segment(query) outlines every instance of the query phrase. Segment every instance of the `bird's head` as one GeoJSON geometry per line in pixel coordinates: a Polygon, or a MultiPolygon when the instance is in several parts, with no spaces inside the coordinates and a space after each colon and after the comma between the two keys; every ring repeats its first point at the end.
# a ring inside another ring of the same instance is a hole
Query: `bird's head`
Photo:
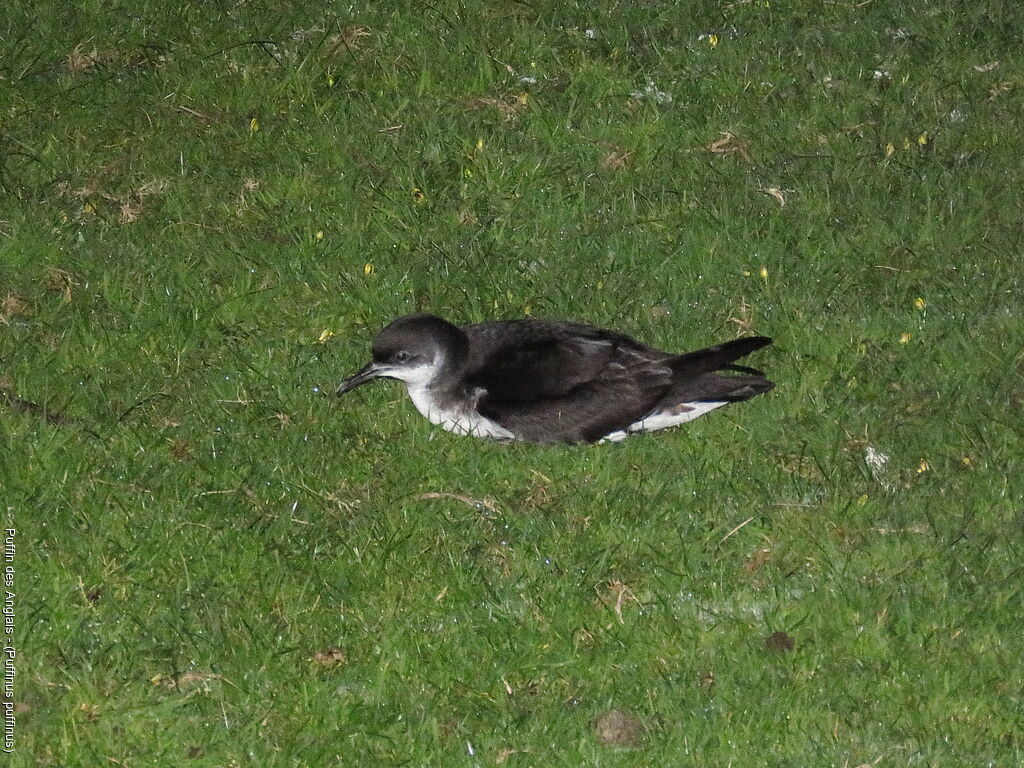
{"type": "Polygon", "coordinates": [[[339,396],[377,378],[390,378],[402,381],[410,388],[428,388],[446,366],[456,365],[466,358],[468,341],[464,332],[451,323],[432,315],[411,315],[397,319],[380,331],[371,344],[372,360],[358,372],[342,381],[336,391],[339,396]]]}

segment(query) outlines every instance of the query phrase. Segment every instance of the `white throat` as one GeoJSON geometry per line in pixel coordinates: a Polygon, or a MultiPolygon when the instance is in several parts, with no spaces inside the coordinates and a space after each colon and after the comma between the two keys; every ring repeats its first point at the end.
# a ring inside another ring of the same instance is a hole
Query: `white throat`
{"type": "Polygon", "coordinates": [[[408,393],[417,410],[432,423],[452,433],[502,440],[514,440],[514,434],[495,422],[480,415],[476,410],[476,402],[480,393],[471,402],[447,403],[437,397],[435,392],[431,387],[441,366],[436,360],[434,363],[403,371],[402,381],[406,384],[408,393]]]}

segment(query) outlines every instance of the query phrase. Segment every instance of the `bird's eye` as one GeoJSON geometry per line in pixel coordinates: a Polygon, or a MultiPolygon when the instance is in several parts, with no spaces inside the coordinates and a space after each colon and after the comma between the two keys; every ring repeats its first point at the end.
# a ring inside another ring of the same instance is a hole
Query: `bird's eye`
{"type": "Polygon", "coordinates": [[[410,357],[409,352],[402,350],[395,352],[392,359],[397,363],[403,363],[408,361],[410,357]]]}

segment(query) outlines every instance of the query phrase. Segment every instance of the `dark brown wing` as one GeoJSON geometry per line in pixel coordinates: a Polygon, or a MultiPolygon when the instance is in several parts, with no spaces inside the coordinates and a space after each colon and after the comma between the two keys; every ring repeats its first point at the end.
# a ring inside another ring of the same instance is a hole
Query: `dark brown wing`
{"type": "Polygon", "coordinates": [[[615,343],[608,339],[543,337],[498,347],[467,377],[470,387],[485,390],[492,398],[503,401],[518,402],[566,396],[578,387],[597,379],[608,365],[617,349],[615,343]]]}
{"type": "Polygon", "coordinates": [[[597,344],[561,345],[558,351],[543,355],[539,364],[534,364],[534,358],[518,369],[500,366],[484,369],[476,379],[479,384],[480,398],[476,406],[481,414],[513,432],[521,439],[533,442],[594,442],[613,432],[624,429],[650,412],[668,390],[672,380],[672,370],[661,358],[650,355],[644,350],[621,345],[610,339],[597,344]],[[544,381],[530,378],[536,374],[544,374],[544,381]]]}

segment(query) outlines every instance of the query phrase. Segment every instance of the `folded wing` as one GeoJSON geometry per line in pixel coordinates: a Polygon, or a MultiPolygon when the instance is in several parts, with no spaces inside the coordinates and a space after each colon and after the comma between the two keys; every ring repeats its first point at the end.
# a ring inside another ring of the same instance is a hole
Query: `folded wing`
{"type": "Polygon", "coordinates": [[[479,394],[477,408],[481,414],[527,440],[539,442],[593,442],[616,430],[623,429],[648,413],[666,393],[672,381],[673,371],[666,361],[670,358],[622,337],[586,327],[587,334],[545,333],[543,327],[531,329],[535,337],[524,341],[521,335],[506,350],[499,346],[471,372],[469,383],[479,394]]]}

